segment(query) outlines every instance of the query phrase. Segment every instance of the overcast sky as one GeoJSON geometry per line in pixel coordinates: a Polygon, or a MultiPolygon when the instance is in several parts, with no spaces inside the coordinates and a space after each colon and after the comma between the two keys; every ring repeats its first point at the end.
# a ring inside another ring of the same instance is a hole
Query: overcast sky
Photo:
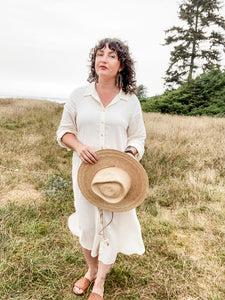
{"type": "Polygon", "coordinates": [[[180,1],[174,0],[50,0],[0,0],[0,95],[64,97],[68,97],[73,89],[78,86],[87,84],[89,57],[90,49],[95,46],[98,40],[107,37],[116,37],[127,42],[133,57],[136,63],[137,84],[143,84],[147,87],[149,96],[163,93],[163,77],[168,66],[170,48],[162,45],[165,37],[164,30],[180,23],[177,14],[180,1]]]}

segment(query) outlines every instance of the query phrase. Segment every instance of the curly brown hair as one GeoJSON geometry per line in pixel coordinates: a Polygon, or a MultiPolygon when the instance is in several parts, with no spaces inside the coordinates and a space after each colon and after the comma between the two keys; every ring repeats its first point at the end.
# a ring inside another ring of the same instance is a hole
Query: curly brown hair
{"type": "Polygon", "coordinates": [[[120,73],[122,76],[122,89],[126,94],[128,93],[133,94],[131,93],[136,93],[136,80],[135,75],[134,62],[131,57],[130,55],[128,46],[125,43],[118,39],[105,38],[105,39],[100,40],[97,45],[93,48],[91,49],[90,54],[90,73],[88,78],[88,82],[97,82],[98,80],[98,75],[96,74],[95,67],[95,63],[96,55],[98,50],[102,49],[108,44],[109,49],[114,51],[117,53],[120,63],[123,68],[121,72],[120,73]]]}

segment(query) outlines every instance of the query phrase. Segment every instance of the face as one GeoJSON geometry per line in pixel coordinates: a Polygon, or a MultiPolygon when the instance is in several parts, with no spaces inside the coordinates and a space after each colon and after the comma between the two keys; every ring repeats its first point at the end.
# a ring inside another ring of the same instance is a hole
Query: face
{"type": "Polygon", "coordinates": [[[98,50],[96,54],[95,65],[95,71],[99,77],[103,77],[109,79],[115,79],[116,76],[118,72],[122,70],[122,68],[120,65],[120,61],[119,61],[117,53],[109,48],[107,43],[104,48],[98,50]]]}

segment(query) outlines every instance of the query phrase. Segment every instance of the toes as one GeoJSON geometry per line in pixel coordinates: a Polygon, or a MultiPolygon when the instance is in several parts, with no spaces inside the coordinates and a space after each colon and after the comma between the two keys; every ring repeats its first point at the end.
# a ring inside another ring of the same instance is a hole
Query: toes
{"type": "Polygon", "coordinates": [[[74,287],[73,291],[77,294],[82,294],[85,292],[83,290],[75,286],[74,287]]]}

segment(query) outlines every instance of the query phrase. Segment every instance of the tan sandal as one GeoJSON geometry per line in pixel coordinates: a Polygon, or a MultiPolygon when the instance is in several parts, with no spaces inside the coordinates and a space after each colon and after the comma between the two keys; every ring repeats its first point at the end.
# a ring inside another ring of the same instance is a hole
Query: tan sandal
{"type": "Polygon", "coordinates": [[[85,294],[90,286],[94,281],[94,280],[91,281],[85,277],[81,277],[77,282],[75,282],[73,290],[74,294],[78,296],[81,296],[85,294]],[[75,287],[76,287],[83,290],[83,292],[82,293],[78,293],[75,291],[75,287]]]}
{"type": "Polygon", "coordinates": [[[92,292],[89,297],[88,300],[103,300],[105,299],[98,294],[92,292]]]}

